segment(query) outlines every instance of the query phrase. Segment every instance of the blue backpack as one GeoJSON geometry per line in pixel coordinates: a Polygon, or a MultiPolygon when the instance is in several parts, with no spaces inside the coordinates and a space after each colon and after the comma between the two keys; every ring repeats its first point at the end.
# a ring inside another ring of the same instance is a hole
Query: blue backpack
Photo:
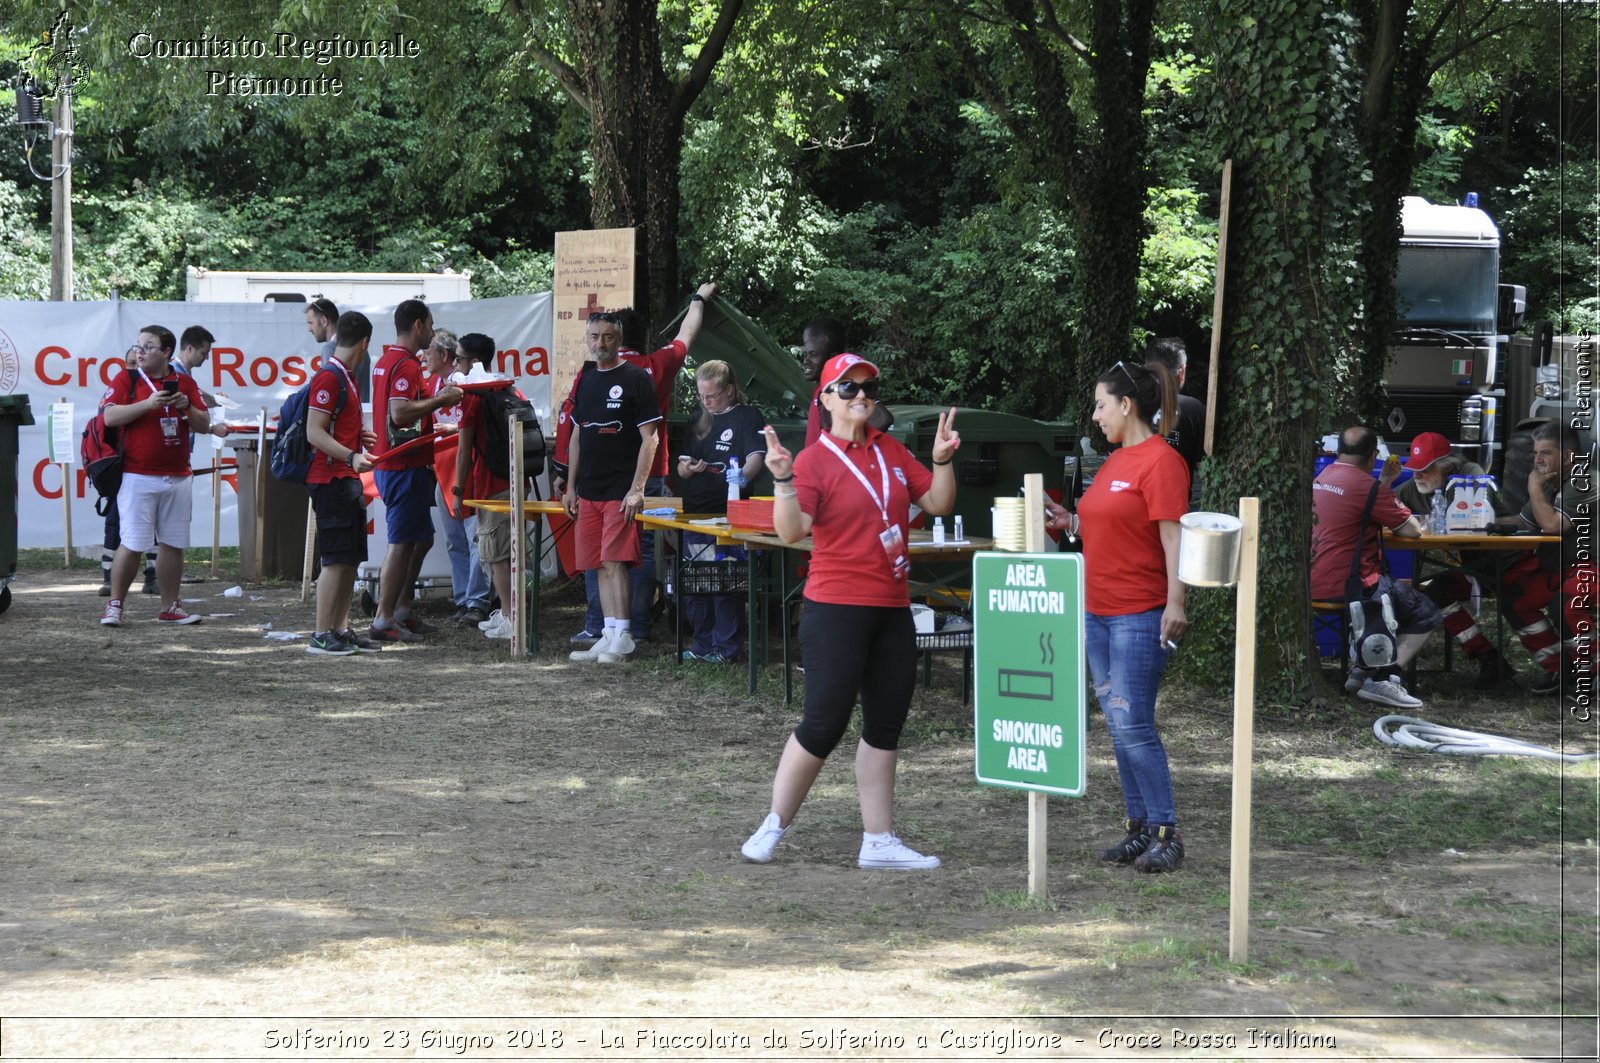
{"type": "MultiPolygon", "coordinates": [[[[290,395],[280,408],[277,431],[270,455],[270,472],[277,479],[284,482],[304,484],[316,452],[307,439],[306,422],[309,403],[309,394],[312,381],[290,395]]],[[[339,394],[330,422],[336,420],[347,399],[347,386],[342,374],[334,374],[338,379],[339,394]]]]}

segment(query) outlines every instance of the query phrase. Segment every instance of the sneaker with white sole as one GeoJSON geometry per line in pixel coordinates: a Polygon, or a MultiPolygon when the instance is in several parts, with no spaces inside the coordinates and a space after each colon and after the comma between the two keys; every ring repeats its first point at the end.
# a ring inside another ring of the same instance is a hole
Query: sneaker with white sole
{"type": "Polygon", "coordinates": [[[119,627],[123,624],[124,606],[122,599],[113,599],[107,603],[100,621],[102,626],[119,627]]]}
{"type": "Polygon", "coordinates": [[[1347,694],[1357,694],[1367,681],[1372,678],[1372,673],[1366,669],[1352,666],[1348,672],[1344,684],[1344,689],[1347,694]]]}
{"type": "Polygon", "coordinates": [[[570,651],[569,659],[576,662],[591,663],[598,661],[602,653],[606,652],[612,643],[619,629],[606,629],[599,640],[589,647],[585,649],[570,651]]]}
{"type": "Polygon", "coordinates": [[[476,625],[478,629],[486,631],[493,625],[497,625],[504,617],[503,611],[499,609],[494,609],[485,620],[479,621],[476,625]]]}
{"type": "Polygon", "coordinates": [[[746,861],[764,864],[772,861],[776,847],[788,829],[780,825],[779,813],[770,812],[760,826],[741,847],[741,854],[746,861]]]}
{"type": "Polygon", "coordinates": [[[613,664],[626,662],[636,648],[634,638],[624,629],[616,629],[611,640],[597,656],[597,660],[601,663],[613,664]]]}
{"type": "Polygon", "coordinates": [[[1395,708],[1414,709],[1423,707],[1423,702],[1406,691],[1396,677],[1381,679],[1374,677],[1368,679],[1356,693],[1359,698],[1395,708]]]}
{"type": "Polygon", "coordinates": [[[341,638],[338,632],[330,631],[326,632],[314,633],[309,638],[306,649],[307,653],[313,655],[348,656],[358,652],[358,648],[354,643],[341,638]]]}
{"type": "Polygon", "coordinates": [[[484,637],[491,639],[511,639],[514,629],[514,625],[510,618],[497,610],[492,620],[488,622],[488,626],[481,628],[484,637]]]}
{"type": "Polygon", "coordinates": [[[941,862],[937,856],[920,854],[908,847],[897,837],[891,834],[885,838],[871,839],[864,837],[858,860],[858,867],[865,869],[910,870],[932,870],[938,868],[941,862]]]}
{"type": "Polygon", "coordinates": [[[180,601],[173,601],[168,608],[158,615],[157,622],[161,624],[172,625],[189,625],[201,622],[201,616],[187,612],[180,601]]]}

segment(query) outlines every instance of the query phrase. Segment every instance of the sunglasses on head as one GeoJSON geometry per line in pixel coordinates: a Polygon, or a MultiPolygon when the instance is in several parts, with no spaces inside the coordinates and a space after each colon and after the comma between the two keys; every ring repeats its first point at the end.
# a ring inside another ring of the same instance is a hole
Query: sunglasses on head
{"type": "Polygon", "coordinates": [[[867,398],[877,400],[879,393],[879,382],[876,378],[863,381],[842,380],[826,389],[830,392],[835,392],[842,398],[848,400],[852,399],[859,393],[864,394],[867,398]]]}
{"type": "Polygon", "coordinates": [[[597,311],[590,314],[588,320],[591,323],[600,322],[616,324],[620,321],[617,314],[612,312],[601,312],[597,311]]]}

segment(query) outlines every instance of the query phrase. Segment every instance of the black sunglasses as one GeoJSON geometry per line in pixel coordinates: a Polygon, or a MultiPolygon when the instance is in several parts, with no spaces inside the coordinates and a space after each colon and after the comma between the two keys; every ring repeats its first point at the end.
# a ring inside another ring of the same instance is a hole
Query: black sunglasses
{"type": "Polygon", "coordinates": [[[835,392],[842,398],[848,400],[852,399],[859,393],[864,394],[867,398],[877,400],[879,393],[879,382],[876,378],[863,381],[842,380],[825,390],[835,392]]]}
{"type": "Polygon", "coordinates": [[[612,312],[601,312],[597,311],[590,314],[588,320],[591,323],[600,322],[616,324],[620,321],[617,314],[612,312]]]}

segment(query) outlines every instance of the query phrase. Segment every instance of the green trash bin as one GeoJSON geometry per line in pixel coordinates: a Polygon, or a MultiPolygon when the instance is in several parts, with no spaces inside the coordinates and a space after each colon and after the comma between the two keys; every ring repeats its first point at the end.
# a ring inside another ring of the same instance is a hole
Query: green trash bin
{"type": "MultiPolygon", "coordinates": [[[[1071,423],[1043,422],[1011,414],[958,406],[954,425],[962,443],[954,459],[957,482],[956,514],[962,515],[966,535],[992,536],[992,506],[994,497],[1018,494],[1026,474],[1042,473],[1046,490],[1062,489],[1065,460],[1079,453],[1079,433],[1071,423]]],[[[925,465],[929,464],[941,414],[949,412],[948,406],[890,405],[895,422],[892,431],[925,465]]],[[[947,518],[947,531],[954,523],[947,518]]]]}
{"type": "Polygon", "coordinates": [[[8,608],[11,600],[10,583],[15,577],[18,554],[19,530],[18,483],[19,427],[34,425],[28,395],[0,395],[0,613],[8,608]]]}

